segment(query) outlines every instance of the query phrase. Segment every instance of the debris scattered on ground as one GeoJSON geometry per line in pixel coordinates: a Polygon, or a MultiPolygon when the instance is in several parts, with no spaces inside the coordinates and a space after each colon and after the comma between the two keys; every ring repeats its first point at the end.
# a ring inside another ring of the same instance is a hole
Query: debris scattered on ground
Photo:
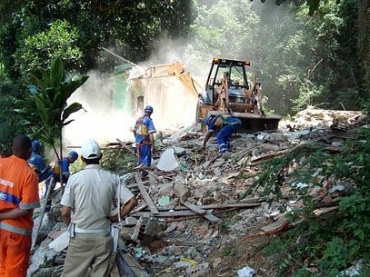
{"type": "MultiPolygon", "coordinates": [[[[203,276],[242,276],[274,276],[268,264],[246,264],[245,261],[252,261],[251,256],[241,258],[237,267],[226,258],[210,256],[216,248],[227,257],[233,250],[231,246],[236,242],[240,244],[259,237],[266,237],[276,234],[294,226],[285,217],[282,206],[291,210],[303,207],[302,200],[293,197],[292,190],[306,189],[309,194],[315,196],[317,200],[316,216],[330,212],[337,209],[337,198],[351,187],[345,183],[323,184],[323,188],[319,189],[304,183],[287,184],[282,190],[284,196],[277,202],[273,195],[265,197],[261,188],[244,198],[245,192],[255,181],[261,162],[289,153],[297,147],[314,142],[320,142],[333,153],[340,151],[345,140],[356,137],[356,130],[360,127],[367,127],[362,124],[363,115],[359,112],[339,111],[329,111],[310,108],[297,114],[294,121],[281,122],[281,127],[275,131],[260,132],[255,134],[235,134],[232,138],[232,149],[223,155],[219,156],[217,143],[214,138],[209,140],[207,148],[202,148],[203,134],[199,126],[185,127],[175,131],[162,130],[162,137],[157,146],[159,156],[154,159],[148,177],[142,179],[139,167],[129,172],[123,172],[122,177],[128,187],[137,196],[139,204],[121,224],[121,238],[117,260],[116,276],[186,276],[190,277],[203,276]]],[[[57,202],[42,223],[50,228],[41,227],[48,232],[40,232],[42,240],[32,258],[32,262],[28,276],[60,276],[68,242],[68,236],[59,214],[60,207],[57,202]],[[51,230],[49,222],[54,222],[51,230]]],[[[106,148],[115,148],[134,154],[130,144],[118,140],[109,144],[106,148]]]]}

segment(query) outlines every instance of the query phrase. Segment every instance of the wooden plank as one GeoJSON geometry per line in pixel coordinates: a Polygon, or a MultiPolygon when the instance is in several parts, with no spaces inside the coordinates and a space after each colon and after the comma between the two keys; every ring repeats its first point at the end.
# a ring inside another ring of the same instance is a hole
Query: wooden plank
{"type": "MultiPolygon", "coordinates": [[[[183,208],[176,208],[172,209],[160,207],[156,208],[159,213],[155,216],[162,217],[177,217],[197,215],[203,215],[192,210],[188,210],[189,208],[186,210],[183,208]]],[[[236,203],[214,204],[207,205],[201,206],[196,206],[196,207],[201,209],[202,210],[221,209],[232,208],[250,208],[257,207],[261,205],[261,203],[244,203],[238,202],[236,203]]],[[[131,212],[131,215],[134,215],[139,216],[147,214],[150,211],[144,211],[142,209],[131,212]]],[[[207,216],[212,218],[212,220],[216,220],[212,216],[212,215],[207,214],[207,216]]]]}
{"type": "Polygon", "coordinates": [[[251,208],[261,206],[261,203],[243,203],[239,202],[237,203],[232,203],[218,204],[214,204],[204,205],[200,207],[203,209],[216,209],[233,208],[240,208],[249,207],[251,208]]]}
{"type": "MultiPolygon", "coordinates": [[[[169,212],[171,211],[165,212],[157,212],[159,213],[152,216],[159,217],[179,217],[184,216],[197,215],[202,216],[190,210],[183,210],[181,211],[177,211],[169,212]]],[[[148,212],[139,211],[139,212],[132,213],[131,211],[130,215],[133,216],[143,216],[148,214],[148,212]]]]}
{"type": "MultiPolygon", "coordinates": [[[[237,208],[252,208],[261,206],[261,203],[247,203],[237,202],[239,203],[234,203],[216,204],[212,204],[200,206],[196,206],[204,210],[215,209],[237,208]]],[[[167,211],[171,210],[180,211],[185,209],[180,207],[178,207],[171,209],[163,207],[158,207],[157,209],[160,211],[167,211]]]]}
{"type": "Polygon", "coordinates": [[[183,202],[183,200],[181,203],[188,208],[193,211],[197,213],[202,215],[206,214],[207,211],[198,206],[195,205],[187,201],[183,202]]]}
{"type": "Polygon", "coordinates": [[[331,207],[324,207],[319,209],[315,209],[313,212],[316,216],[320,216],[321,215],[332,211],[335,210],[339,209],[339,207],[337,206],[333,206],[331,207]]]}
{"type": "Polygon", "coordinates": [[[135,177],[136,183],[137,183],[141,194],[144,198],[144,199],[147,204],[149,208],[149,209],[153,215],[158,215],[159,213],[159,212],[155,206],[155,205],[152,200],[142,182],[138,174],[136,172],[135,177]]]}
{"type": "Polygon", "coordinates": [[[131,153],[131,154],[135,155],[135,151],[129,147],[125,143],[121,141],[117,138],[116,140],[120,143],[120,145],[131,153]]]}
{"type": "Polygon", "coordinates": [[[150,276],[144,269],[131,255],[132,254],[120,252],[121,255],[124,260],[133,272],[134,273],[136,277],[150,277],[150,276]]]}
{"type": "Polygon", "coordinates": [[[274,231],[282,229],[287,223],[289,223],[287,219],[283,218],[279,220],[261,228],[261,230],[262,230],[267,233],[274,232],[274,231]]]}
{"type": "Polygon", "coordinates": [[[289,221],[286,219],[284,218],[280,220],[269,225],[265,226],[261,228],[264,231],[257,233],[253,234],[249,234],[242,237],[242,240],[245,240],[260,237],[269,236],[274,235],[281,232],[285,230],[289,227],[289,221]]]}
{"type": "Polygon", "coordinates": [[[207,213],[203,215],[204,217],[213,223],[216,223],[222,221],[219,218],[213,215],[211,210],[207,210],[207,213]]]}
{"type": "MultiPolygon", "coordinates": [[[[156,217],[164,217],[162,218],[171,217],[177,217],[192,216],[196,215],[197,216],[203,216],[210,220],[212,222],[219,222],[217,221],[221,220],[212,214],[212,210],[208,210],[206,214],[202,215],[199,214],[191,210],[181,210],[183,211],[164,212],[159,212],[159,213],[152,216],[156,217]]],[[[132,216],[144,216],[148,214],[148,212],[144,212],[141,211],[133,213],[129,214],[132,216]]]]}
{"type": "Polygon", "coordinates": [[[188,208],[196,213],[201,215],[213,223],[219,222],[221,220],[215,216],[210,212],[212,211],[207,211],[187,201],[181,201],[182,204],[188,208]]]}
{"type": "Polygon", "coordinates": [[[136,275],[123,257],[121,251],[114,253],[112,253],[112,256],[116,255],[115,262],[116,260],[116,264],[114,265],[112,267],[113,271],[112,269],[111,275],[115,276],[117,275],[113,275],[113,273],[116,269],[115,265],[116,265],[119,270],[117,271],[119,271],[117,276],[119,276],[121,275],[119,274],[123,274],[123,276],[133,277],[137,276],[136,275]]]}

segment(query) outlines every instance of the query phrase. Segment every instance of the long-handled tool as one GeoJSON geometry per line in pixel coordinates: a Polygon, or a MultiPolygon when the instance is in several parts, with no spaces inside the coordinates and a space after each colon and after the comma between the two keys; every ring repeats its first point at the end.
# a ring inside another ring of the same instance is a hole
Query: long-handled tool
{"type": "Polygon", "coordinates": [[[47,205],[48,199],[50,195],[51,191],[55,185],[55,179],[52,175],[47,191],[46,196],[43,202],[40,212],[39,226],[38,227],[35,234],[33,234],[32,239],[31,251],[32,253],[35,249],[35,246],[37,242],[37,238],[40,230],[45,212],[46,207],[47,205]]]}

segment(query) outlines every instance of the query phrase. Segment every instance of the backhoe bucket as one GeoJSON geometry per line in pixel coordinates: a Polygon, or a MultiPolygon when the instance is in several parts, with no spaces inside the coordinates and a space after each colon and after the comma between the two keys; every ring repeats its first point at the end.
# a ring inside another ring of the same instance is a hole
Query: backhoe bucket
{"type": "Polygon", "coordinates": [[[276,116],[259,116],[255,117],[251,116],[242,116],[244,117],[239,117],[242,123],[242,127],[238,132],[251,134],[253,133],[265,131],[270,131],[277,130],[279,126],[279,122],[281,118],[282,117],[276,116]]]}

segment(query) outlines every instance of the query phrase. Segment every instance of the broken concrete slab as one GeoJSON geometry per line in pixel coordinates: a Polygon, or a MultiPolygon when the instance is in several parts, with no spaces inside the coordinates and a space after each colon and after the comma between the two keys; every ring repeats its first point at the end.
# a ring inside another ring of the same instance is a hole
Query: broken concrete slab
{"type": "Polygon", "coordinates": [[[69,243],[69,233],[68,231],[64,231],[63,233],[56,238],[50,243],[49,244],[49,248],[57,252],[60,252],[68,247],[69,243]]]}
{"type": "Polygon", "coordinates": [[[157,168],[162,171],[169,172],[174,170],[178,168],[179,166],[179,164],[175,156],[175,150],[171,148],[166,150],[161,154],[161,155],[160,159],[157,165],[157,168]]]}

